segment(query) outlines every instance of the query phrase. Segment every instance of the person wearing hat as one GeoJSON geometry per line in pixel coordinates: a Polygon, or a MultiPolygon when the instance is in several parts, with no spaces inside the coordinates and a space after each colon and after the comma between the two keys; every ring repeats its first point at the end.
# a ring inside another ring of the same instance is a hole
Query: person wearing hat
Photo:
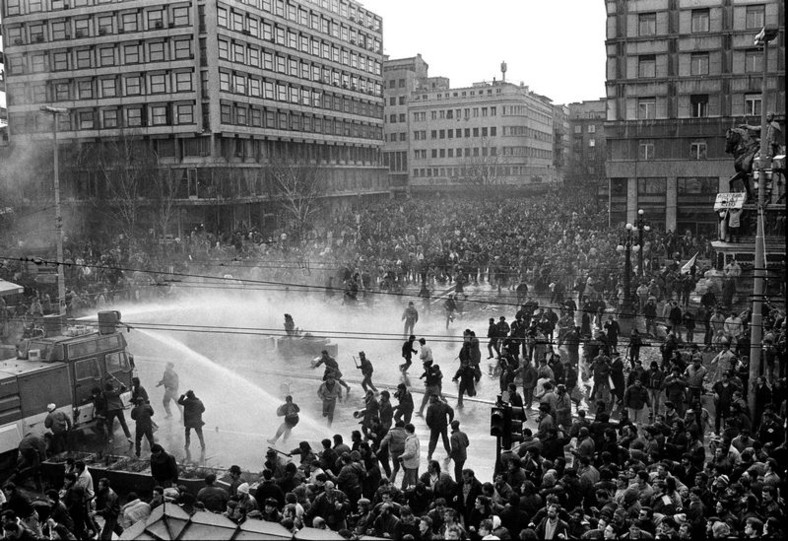
{"type": "Polygon", "coordinates": [[[371,362],[366,356],[365,351],[359,351],[359,364],[358,368],[361,370],[363,377],[361,385],[365,392],[372,391],[376,394],[378,392],[371,379],[374,371],[374,368],[371,362]]]}
{"type": "Polygon", "coordinates": [[[256,511],[259,511],[257,500],[250,494],[250,485],[245,482],[239,485],[236,492],[238,499],[236,505],[227,516],[231,520],[239,524],[244,522],[250,514],[256,511]]]}
{"type": "Polygon", "coordinates": [[[138,458],[141,456],[141,444],[143,436],[148,440],[150,449],[154,446],[153,429],[153,419],[154,411],[151,405],[145,401],[144,397],[137,397],[135,405],[131,412],[131,419],[135,421],[135,453],[138,458]]]}
{"type": "Polygon", "coordinates": [[[72,427],[72,422],[68,415],[63,412],[56,409],[56,404],[52,403],[47,405],[48,414],[45,419],[44,424],[45,428],[51,431],[52,437],[50,447],[52,454],[58,454],[68,450],[68,435],[72,427]]]}

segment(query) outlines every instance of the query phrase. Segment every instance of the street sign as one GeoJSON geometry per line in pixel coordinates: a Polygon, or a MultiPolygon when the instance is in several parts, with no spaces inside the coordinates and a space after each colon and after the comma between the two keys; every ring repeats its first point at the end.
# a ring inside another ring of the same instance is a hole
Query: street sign
{"type": "Polygon", "coordinates": [[[718,193],[715,200],[714,209],[716,211],[728,209],[741,209],[746,201],[746,193],[740,192],[734,192],[730,193],[718,193]]]}

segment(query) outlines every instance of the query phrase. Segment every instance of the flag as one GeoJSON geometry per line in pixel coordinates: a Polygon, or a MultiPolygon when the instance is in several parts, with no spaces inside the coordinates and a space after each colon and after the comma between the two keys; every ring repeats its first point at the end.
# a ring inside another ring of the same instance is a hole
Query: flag
{"type": "Polygon", "coordinates": [[[681,271],[680,269],[681,274],[686,274],[690,273],[691,268],[695,265],[698,253],[697,251],[696,253],[686,264],[682,266],[681,271]]]}

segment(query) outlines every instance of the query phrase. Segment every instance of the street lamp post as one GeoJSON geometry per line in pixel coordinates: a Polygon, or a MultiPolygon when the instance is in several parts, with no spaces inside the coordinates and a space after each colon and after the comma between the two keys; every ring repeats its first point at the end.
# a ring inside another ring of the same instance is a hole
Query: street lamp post
{"type": "Polygon", "coordinates": [[[644,217],[644,209],[639,209],[637,213],[638,215],[637,227],[636,228],[638,232],[638,244],[640,248],[638,252],[639,275],[645,276],[644,259],[644,232],[648,233],[651,229],[649,225],[645,224],[644,217]]]}
{"type": "Polygon", "coordinates": [[[767,178],[771,173],[771,153],[767,121],[767,83],[768,43],[776,38],[778,34],[778,29],[764,27],[754,40],[754,45],[763,47],[763,59],[761,89],[761,126],[759,159],[755,160],[754,175],[757,181],[757,211],[754,266],[753,302],[751,321],[749,383],[748,404],[752,417],[755,418],[756,402],[755,384],[760,373],[761,363],[761,343],[763,334],[762,323],[762,309],[765,284],[764,213],[767,178]]]}
{"type": "Polygon", "coordinates": [[[633,232],[634,226],[630,223],[626,223],[626,235],[624,243],[618,245],[616,249],[619,253],[623,252],[625,256],[624,267],[624,277],[623,281],[624,295],[622,314],[631,315],[632,311],[631,281],[632,273],[631,252],[640,253],[640,245],[633,243],[633,232]]]}
{"type": "Polygon", "coordinates": [[[63,262],[63,236],[62,217],[60,199],[59,170],[59,160],[57,136],[59,115],[64,114],[68,114],[68,109],[48,106],[42,106],[41,111],[52,114],[53,122],[53,149],[54,171],[54,191],[56,230],[57,268],[59,316],[64,317],[66,314],[66,305],[65,282],[63,262]]]}

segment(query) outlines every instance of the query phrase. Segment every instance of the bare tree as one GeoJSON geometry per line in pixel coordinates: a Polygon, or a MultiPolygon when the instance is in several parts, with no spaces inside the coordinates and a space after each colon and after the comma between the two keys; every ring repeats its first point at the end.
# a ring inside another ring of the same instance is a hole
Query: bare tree
{"type": "Polygon", "coordinates": [[[281,213],[286,216],[296,234],[300,237],[310,222],[320,210],[322,198],[326,192],[325,180],[320,168],[316,164],[302,163],[296,163],[286,158],[277,156],[272,158],[266,171],[269,180],[268,185],[272,199],[278,206],[281,213]]]}
{"type": "Polygon", "coordinates": [[[163,237],[169,232],[171,223],[176,211],[175,203],[178,198],[178,191],[180,183],[179,171],[168,168],[161,168],[152,176],[150,185],[146,191],[146,195],[149,201],[152,216],[151,219],[159,236],[163,237]]]}
{"type": "Polygon", "coordinates": [[[499,174],[500,158],[498,154],[498,149],[493,145],[491,140],[487,138],[482,138],[481,146],[472,148],[473,155],[465,155],[461,163],[460,170],[462,182],[468,184],[487,185],[496,184],[499,179],[499,174]]]}
{"type": "Polygon", "coordinates": [[[77,166],[80,170],[94,172],[101,185],[98,198],[93,201],[97,210],[112,220],[118,227],[130,244],[136,239],[142,210],[146,203],[144,197],[151,193],[151,188],[158,182],[160,175],[157,154],[137,132],[124,130],[117,137],[103,141],[94,145],[84,146],[79,156],[77,166]]]}

